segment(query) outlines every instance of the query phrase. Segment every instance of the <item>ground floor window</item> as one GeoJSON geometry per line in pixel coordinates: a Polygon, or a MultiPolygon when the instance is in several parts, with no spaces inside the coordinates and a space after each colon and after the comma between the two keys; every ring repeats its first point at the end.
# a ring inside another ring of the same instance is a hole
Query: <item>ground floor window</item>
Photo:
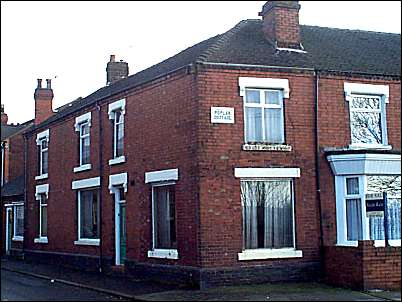
{"type": "Polygon", "coordinates": [[[176,230],[176,224],[175,197],[175,190],[174,185],[154,185],[152,189],[153,193],[153,241],[154,249],[177,249],[176,230]]]}
{"type": "Polygon", "coordinates": [[[269,180],[241,180],[241,198],[243,213],[243,250],[266,248],[270,249],[283,248],[294,248],[294,238],[293,195],[292,180],[279,180],[271,179],[269,180]]]}
{"type": "Polygon", "coordinates": [[[387,192],[387,202],[385,212],[378,212],[368,213],[370,240],[384,240],[385,236],[384,225],[384,217],[386,214],[387,220],[387,224],[388,238],[391,240],[396,240],[401,239],[401,176],[378,176],[374,175],[367,177],[367,191],[366,198],[372,198],[384,192],[387,192]]]}
{"type": "Polygon", "coordinates": [[[14,208],[14,233],[13,237],[16,238],[20,237],[20,238],[24,236],[24,205],[15,205],[14,208]]]}
{"type": "Polygon", "coordinates": [[[39,237],[47,237],[47,224],[48,226],[47,219],[47,195],[45,194],[40,194],[39,197],[39,237]]]}
{"type": "Polygon", "coordinates": [[[387,221],[387,232],[389,240],[398,241],[400,246],[401,234],[401,175],[360,175],[356,176],[339,177],[343,183],[345,190],[337,188],[337,210],[338,236],[338,244],[347,243],[351,244],[359,240],[385,240],[385,230],[384,217],[387,221]],[[386,193],[386,200],[384,200],[384,193],[386,193]],[[345,232],[342,231],[344,226],[346,228],[345,232]]]}
{"type": "Polygon", "coordinates": [[[89,190],[82,190],[78,191],[78,201],[79,239],[99,239],[99,189],[91,189],[89,190]]]}

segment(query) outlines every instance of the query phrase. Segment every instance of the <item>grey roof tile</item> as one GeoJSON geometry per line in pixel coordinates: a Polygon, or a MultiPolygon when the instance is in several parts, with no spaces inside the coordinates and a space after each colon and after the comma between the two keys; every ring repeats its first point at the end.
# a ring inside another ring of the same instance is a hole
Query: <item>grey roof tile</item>
{"type": "Polygon", "coordinates": [[[399,34],[382,33],[356,30],[350,30],[301,25],[301,41],[307,53],[299,53],[287,51],[277,51],[273,45],[265,39],[262,30],[262,21],[252,19],[239,22],[236,26],[225,33],[203,41],[157,64],[108,86],[103,87],[84,98],[80,98],[59,108],[58,112],[35,128],[44,126],[109,96],[114,95],[128,89],[141,85],[162,75],[184,66],[198,62],[226,63],[290,67],[298,67],[343,72],[365,73],[376,75],[383,75],[400,76],[400,65],[401,43],[399,34]]]}

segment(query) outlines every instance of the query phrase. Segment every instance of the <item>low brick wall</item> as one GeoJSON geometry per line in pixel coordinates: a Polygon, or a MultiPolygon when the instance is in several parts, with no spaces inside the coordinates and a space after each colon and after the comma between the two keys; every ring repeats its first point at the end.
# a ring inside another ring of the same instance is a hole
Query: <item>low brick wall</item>
{"type": "Polygon", "coordinates": [[[329,246],[325,247],[325,262],[326,282],[333,285],[362,290],[373,289],[401,289],[401,247],[374,247],[374,241],[359,241],[358,247],[334,246],[329,246]]]}

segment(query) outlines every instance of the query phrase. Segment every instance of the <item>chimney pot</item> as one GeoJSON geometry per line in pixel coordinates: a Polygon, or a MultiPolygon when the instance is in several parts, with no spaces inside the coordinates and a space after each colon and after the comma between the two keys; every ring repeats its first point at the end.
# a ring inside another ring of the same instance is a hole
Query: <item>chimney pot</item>
{"type": "Polygon", "coordinates": [[[37,88],[42,88],[42,79],[37,79],[37,88]]]}
{"type": "Polygon", "coordinates": [[[110,62],[115,62],[115,55],[110,55],[110,62]]]}
{"type": "Polygon", "coordinates": [[[47,85],[47,89],[51,89],[51,79],[46,79],[47,85]]]}
{"type": "Polygon", "coordinates": [[[1,104],[1,123],[2,125],[6,125],[8,121],[8,116],[4,111],[4,104],[1,104]]]}

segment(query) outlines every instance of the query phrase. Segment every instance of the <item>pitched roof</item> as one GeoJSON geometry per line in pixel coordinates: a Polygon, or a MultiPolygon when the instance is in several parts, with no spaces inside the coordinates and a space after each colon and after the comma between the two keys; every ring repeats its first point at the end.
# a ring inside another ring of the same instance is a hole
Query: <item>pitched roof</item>
{"type": "Polygon", "coordinates": [[[12,125],[9,124],[5,125],[1,124],[1,141],[5,140],[6,139],[20,131],[30,126],[33,121],[33,119],[22,124],[15,124],[17,125],[11,124],[12,125]]]}
{"type": "Polygon", "coordinates": [[[305,68],[317,69],[330,71],[364,73],[376,75],[383,75],[400,76],[400,65],[401,43],[399,34],[382,33],[356,30],[349,30],[301,25],[301,41],[306,53],[300,53],[288,51],[277,51],[273,45],[265,39],[262,30],[262,20],[249,19],[239,22],[235,27],[224,33],[201,42],[157,64],[108,86],[103,87],[84,98],[80,98],[59,108],[58,112],[37,127],[41,127],[83,108],[97,101],[140,85],[185,66],[199,62],[226,63],[305,68]]]}
{"type": "Polygon", "coordinates": [[[4,197],[15,196],[24,194],[24,190],[25,182],[24,175],[20,175],[9,182],[5,183],[3,187],[1,187],[1,196],[4,197]]]}

